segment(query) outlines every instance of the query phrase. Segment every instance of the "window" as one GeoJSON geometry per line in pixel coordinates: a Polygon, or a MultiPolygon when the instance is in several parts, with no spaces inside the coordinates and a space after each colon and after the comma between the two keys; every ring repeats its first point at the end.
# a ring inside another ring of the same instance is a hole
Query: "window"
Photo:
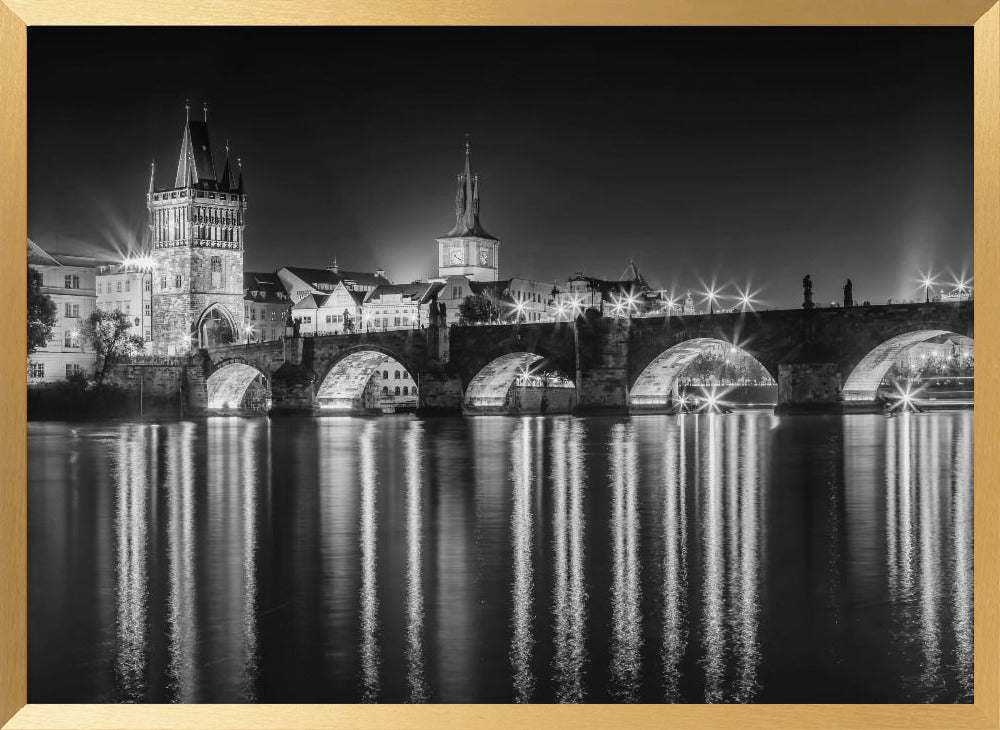
{"type": "Polygon", "coordinates": [[[28,378],[42,378],[45,376],[44,363],[38,362],[28,362],[28,378]]]}
{"type": "Polygon", "coordinates": [[[125,291],[128,292],[130,291],[130,280],[126,278],[125,283],[125,291]]]}
{"type": "Polygon", "coordinates": [[[211,259],[211,286],[214,288],[221,288],[223,285],[222,270],[222,261],[220,256],[213,256],[211,259]]]}
{"type": "Polygon", "coordinates": [[[98,294],[102,293],[102,286],[103,286],[101,282],[98,282],[97,287],[97,292],[98,294]]]}
{"type": "Polygon", "coordinates": [[[400,317],[395,317],[394,320],[394,326],[398,327],[399,325],[400,327],[400,317]]]}
{"type": "Polygon", "coordinates": [[[397,396],[401,395],[400,394],[400,390],[401,390],[399,386],[396,386],[395,389],[394,394],[397,396]]]}
{"type": "Polygon", "coordinates": [[[79,318],[79,304],[75,304],[65,303],[64,317],[69,318],[79,318]]]}
{"type": "Polygon", "coordinates": [[[126,314],[130,314],[130,302],[125,302],[124,305],[124,313],[126,314]]]}
{"type": "Polygon", "coordinates": [[[161,280],[161,290],[166,289],[167,287],[167,277],[162,275],[161,280]]]}
{"type": "Polygon", "coordinates": [[[151,279],[145,279],[144,282],[144,291],[148,292],[151,291],[151,279]]]}
{"type": "Polygon", "coordinates": [[[409,390],[407,386],[404,386],[402,390],[402,393],[405,397],[405,395],[409,395],[409,390]]]}
{"type": "Polygon", "coordinates": [[[404,379],[409,379],[409,375],[408,371],[403,370],[402,377],[404,379]]]}
{"type": "Polygon", "coordinates": [[[388,388],[387,386],[383,386],[382,390],[382,394],[383,396],[387,396],[388,394],[388,388]]]}
{"type": "Polygon", "coordinates": [[[397,371],[395,371],[395,379],[400,379],[400,373],[397,369],[397,371]]]}
{"type": "Polygon", "coordinates": [[[183,279],[182,275],[175,275],[174,280],[174,287],[178,289],[182,287],[183,279]]]}
{"type": "Polygon", "coordinates": [[[145,329],[144,334],[144,338],[146,342],[151,342],[152,340],[151,334],[151,330],[149,329],[145,329]]]}
{"type": "Polygon", "coordinates": [[[250,318],[252,321],[256,321],[257,317],[257,312],[256,308],[251,307],[253,308],[250,308],[250,318]]]}
{"type": "Polygon", "coordinates": [[[79,276],[73,275],[65,275],[65,288],[70,289],[80,289],[79,276]]]}
{"type": "Polygon", "coordinates": [[[382,378],[387,380],[388,379],[389,379],[388,371],[386,370],[384,370],[382,374],[382,378]]]}
{"type": "Polygon", "coordinates": [[[64,333],[64,347],[70,348],[74,348],[79,347],[78,338],[74,331],[66,330],[64,333]]]}
{"type": "Polygon", "coordinates": [[[151,315],[151,304],[147,303],[145,304],[144,305],[144,316],[146,317],[150,317],[151,315]]]}
{"type": "Polygon", "coordinates": [[[303,323],[310,324],[312,323],[312,317],[310,316],[303,316],[302,319],[303,323]]]}
{"type": "Polygon", "coordinates": [[[122,282],[123,281],[119,280],[116,283],[116,291],[121,293],[122,289],[122,282]]]}
{"type": "Polygon", "coordinates": [[[69,378],[82,372],[81,364],[76,363],[66,363],[66,377],[69,378]]]}

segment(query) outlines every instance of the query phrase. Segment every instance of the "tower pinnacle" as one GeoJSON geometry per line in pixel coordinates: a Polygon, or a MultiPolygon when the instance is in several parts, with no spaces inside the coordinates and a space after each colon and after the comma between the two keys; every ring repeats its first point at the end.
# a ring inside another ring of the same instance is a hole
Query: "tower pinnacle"
{"type": "Polygon", "coordinates": [[[186,98],[185,103],[185,113],[186,121],[190,121],[190,111],[191,107],[190,100],[186,98]]]}

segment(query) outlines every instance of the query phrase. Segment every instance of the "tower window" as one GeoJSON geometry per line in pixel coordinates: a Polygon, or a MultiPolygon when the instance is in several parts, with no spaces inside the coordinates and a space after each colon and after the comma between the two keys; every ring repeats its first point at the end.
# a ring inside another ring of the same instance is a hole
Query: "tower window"
{"type": "Polygon", "coordinates": [[[144,291],[148,292],[151,291],[151,279],[145,279],[144,282],[144,291]]]}
{"type": "Polygon", "coordinates": [[[161,280],[161,290],[166,289],[167,287],[167,277],[162,275],[161,280]]]}
{"type": "Polygon", "coordinates": [[[177,288],[181,288],[183,283],[183,279],[182,275],[175,275],[174,280],[174,287],[177,288]]]}
{"type": "Polygon", "coordinates": [[[213,256],[211,259],[211,286],[214,288],[221,288],[223,284],[222,261],[220,256],[213,256]]]}

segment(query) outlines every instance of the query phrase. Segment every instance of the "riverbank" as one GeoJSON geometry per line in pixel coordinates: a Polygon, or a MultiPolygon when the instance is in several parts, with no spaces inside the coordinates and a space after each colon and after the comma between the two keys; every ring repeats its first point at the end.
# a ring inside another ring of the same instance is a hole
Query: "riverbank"
{"type": "Polygon", "coordinates": [[[182,412],[177,397],[137,397],[135,393],[117,385],[105,384],[97,385],[81,380],[72,379],[48,384],[27,386],[27,420],[44,420],[77,421],[108,418],[138,418],[146,416],[179,416],[182,412]]]}

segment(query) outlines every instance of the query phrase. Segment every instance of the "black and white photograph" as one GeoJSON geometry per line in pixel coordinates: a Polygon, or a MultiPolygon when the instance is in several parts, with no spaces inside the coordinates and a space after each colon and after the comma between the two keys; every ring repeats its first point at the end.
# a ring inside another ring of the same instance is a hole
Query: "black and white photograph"
{"type": "Polygon", "coordinates": [[[974,427],[973,30],[968,27],[89,27],[28,27],[27,450],[27,702],[32,703],[942,703],[974,703],[973,438],[974,427]]]}

